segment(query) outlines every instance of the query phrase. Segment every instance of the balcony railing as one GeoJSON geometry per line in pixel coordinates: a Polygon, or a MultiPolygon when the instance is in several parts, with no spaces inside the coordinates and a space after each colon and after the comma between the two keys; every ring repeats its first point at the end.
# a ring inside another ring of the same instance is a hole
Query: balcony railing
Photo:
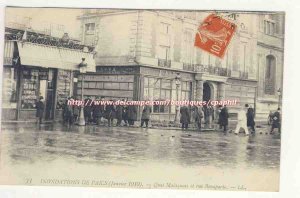
{"type": "Polygon", "coordinates": [[[225,76],[230,77],[231,75],[231,70],[226,68],[219,67],[215,67],[206,65],[195,65],[194,68],[195,66],[195,71],[198,72],[206,72],[213,75],[225,76]]]}
{"type": "Polygon", "coordinates": [[[171,66],[171,60],[159,59],[158,60],[158,66],[161,67],[165,67],[170,68],[171,66]]]}
{"type": "MultiPolygon", "coordinates": [[[[208,73],[212,75],[215,75],[228,77],[232,77],[231,72],[231,70],[227,68],[218,67],[208,66],[210,65],[193,64],[183,63],[183,70],[190,71],[199,72],[203,72],[208,73]]],[[[244,79],[248,79],[248,72],[241,72],[241,70],[238,74],[238,78],[244,79]]]]}

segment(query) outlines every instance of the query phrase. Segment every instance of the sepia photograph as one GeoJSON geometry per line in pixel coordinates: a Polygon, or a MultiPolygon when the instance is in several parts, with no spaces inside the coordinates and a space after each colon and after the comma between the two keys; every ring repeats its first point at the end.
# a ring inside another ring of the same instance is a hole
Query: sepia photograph
{"type": "Polygon", "coordinates": [[[284,64],[285,11],[152,9],[72,8],[5,7],[4,20],[3,65],[2,79],[0,153],[0,185],[58,186],[115,188],[229,191],[255,191],[278,192],[280,184],[282,105],[284,64]]]}

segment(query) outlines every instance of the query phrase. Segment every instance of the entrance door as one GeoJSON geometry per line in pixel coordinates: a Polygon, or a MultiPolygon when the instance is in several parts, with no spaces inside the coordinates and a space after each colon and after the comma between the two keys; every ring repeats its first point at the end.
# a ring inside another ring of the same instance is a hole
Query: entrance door
{"type": "Polygon", "coordinates": [[[203,101],[209,101],[211,98],[211,91],[212,93],[210,86],[206,81],[204,84],[203,82],[203,101]]]}
{"type": "Polygon", "coordinates": [[[55,111],[55,98],[56,80],[56,71],[53,69],[49,69],[48,76],[47,85],[46,98],[45,103],[46,101],[45,112],[45,120],[53,120],[55,111]]]}

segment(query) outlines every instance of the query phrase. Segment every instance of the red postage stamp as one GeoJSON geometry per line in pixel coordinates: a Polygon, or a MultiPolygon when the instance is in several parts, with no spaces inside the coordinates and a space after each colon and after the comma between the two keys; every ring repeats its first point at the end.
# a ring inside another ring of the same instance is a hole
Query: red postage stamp
{"type": "Polygon", "coordinates": [[[233,23],[220,17],[215,14],[210,14],[200,25],[198,29],[198,31],[195,37],[195,46],[200,48],[204,50],[221,58],[223,58],[224,55],[227,47],[236,29],[236,25],[233,23]]]}

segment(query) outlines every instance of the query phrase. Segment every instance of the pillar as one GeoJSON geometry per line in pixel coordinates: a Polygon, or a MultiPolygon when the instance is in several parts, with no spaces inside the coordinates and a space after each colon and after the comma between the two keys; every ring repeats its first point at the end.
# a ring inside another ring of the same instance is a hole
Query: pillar
{"type": "Polygon", "coordinates": [[[203,81],[199,80],[197,80],[196,83],[196,92],[195,97],[196,95],[195,99],[198,101],[202,101],[203,99],[203,81]]]}
{"type": "Polygon", "coordinates": [[[225,83],[221,82],[223,83],[219,83],[218,86],[218,91],[219,93],[218,92],[219,98],[217,99],[221,100],[225,100],[225,83]]]}

